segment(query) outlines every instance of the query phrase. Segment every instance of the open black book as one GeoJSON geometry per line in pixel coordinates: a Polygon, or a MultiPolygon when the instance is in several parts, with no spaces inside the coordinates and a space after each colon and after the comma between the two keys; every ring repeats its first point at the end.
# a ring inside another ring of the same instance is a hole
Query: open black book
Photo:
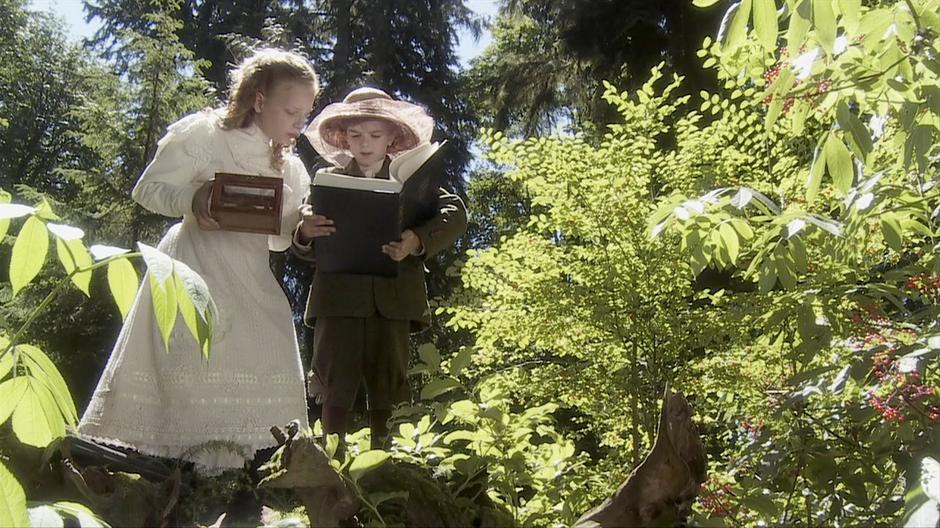
{"type": "Polygon", "coordinates": [[[439,163],[429,162],[443,143],[428,143],[420,146],[393,159],[389,167],[390,176],[389,180],[351,176],[338,173],[336,169],[322,169],[317,171],[313,180],[310,201],[314,211],[334,221],[336,231],[329,236],[316,239],[313,248],[317,265],[320,272],[362,274],[390,277],[398,276],[398,264],[381,250],[383,245],[399,240],[402,231],[428,221],[436,215],[440,179],[444,169],[439,163]]]}

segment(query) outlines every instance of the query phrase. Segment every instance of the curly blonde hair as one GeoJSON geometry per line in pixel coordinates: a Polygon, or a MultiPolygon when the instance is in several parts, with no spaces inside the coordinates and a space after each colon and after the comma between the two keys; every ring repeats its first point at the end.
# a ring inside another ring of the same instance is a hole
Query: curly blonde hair
{"type": "MultiPolygon", "coordinates": [[[[257,92],[268,92],[276,82],[290,81],[307,82],[312,84],[315,93],[319,93],[320,89],[318,76],[309,62],[299,54],[282,50],[269,48],[256,51],[231,71],[230,92],[226,109],[222,121],[222,128],[227,129],[235,129],[248,127],[252,124],[255,114],[254,105],[257,92]]],[[[277,144],[273,147],[271,164],[278,172],[283,169],[285,155],[289,152],[293,145],[281,145],[277,144]]]]}

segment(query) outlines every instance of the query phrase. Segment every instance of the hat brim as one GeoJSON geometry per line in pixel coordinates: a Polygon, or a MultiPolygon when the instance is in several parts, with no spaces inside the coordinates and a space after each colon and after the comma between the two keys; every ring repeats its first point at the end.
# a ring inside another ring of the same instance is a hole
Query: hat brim
{"type": "Polygon", "coordinates": [[[326,107],[314,120],[304,133],[321,156],[335,162],[343,154],[350,155],[345,142],[345,131],[350,120],[380,120],[388,123],[397,128],[398,133],[396,139],[389,148],[388,154],[393,157],[429,141],[433,132],[433,120],[422,107],[406,102],[387,99],[372,99],[351,103],[334,103],[326,107]]]}

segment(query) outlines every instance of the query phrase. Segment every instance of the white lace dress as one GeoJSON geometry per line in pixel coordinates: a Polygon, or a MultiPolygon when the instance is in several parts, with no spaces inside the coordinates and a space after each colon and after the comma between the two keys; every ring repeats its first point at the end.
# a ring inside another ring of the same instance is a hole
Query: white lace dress
{"type": "Polygon", "coordinates": [[[298,158],[289,156],[280,175],[270,166],[271,152],[267,137],[257,127],[235,130],[221,130],[219,111],[207,111],[187,116],[171,126],[134,190],[132,198],[151,211],[184,219],[170,228],[159,244],[159,249],[190,266],[205,279],[218,309],[210,360],[206,363],[182,319],[177,321],[166,353],[154,315],[146,276],[121,331],[109,360],[79,425],[79,433],[109,443],[132,447],[143,453],[195,461],[202,472],[211,473],[242,465],[258,449],[276,444],[268,429],[297,419],[308,425],[303,375],[289,303],[269,267],[269,248],[280,252],[290,246],[290,235],[298,220],[297,210],[309,188],[309,176],[298,158]],[[196,189],[217,172],[225,172],[283,177],[285,182],[281,236],[200,230],[191,212],[191,202],[196,189]]]}

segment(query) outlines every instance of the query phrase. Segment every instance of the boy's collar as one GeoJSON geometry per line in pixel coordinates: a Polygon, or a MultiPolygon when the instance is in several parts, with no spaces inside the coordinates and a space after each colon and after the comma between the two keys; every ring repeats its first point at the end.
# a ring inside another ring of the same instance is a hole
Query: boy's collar
{"type": "MultiPolygon", "coordinates": [[[[354,176],[365,177],[364,173],[357,161],[353,158],[344,169],[344,173],[354,176]]],[[[391,158],[386,156],[381,168],[373,177],[379,179],[390,179],[390,174],[389,169],[391,158]]]]}

